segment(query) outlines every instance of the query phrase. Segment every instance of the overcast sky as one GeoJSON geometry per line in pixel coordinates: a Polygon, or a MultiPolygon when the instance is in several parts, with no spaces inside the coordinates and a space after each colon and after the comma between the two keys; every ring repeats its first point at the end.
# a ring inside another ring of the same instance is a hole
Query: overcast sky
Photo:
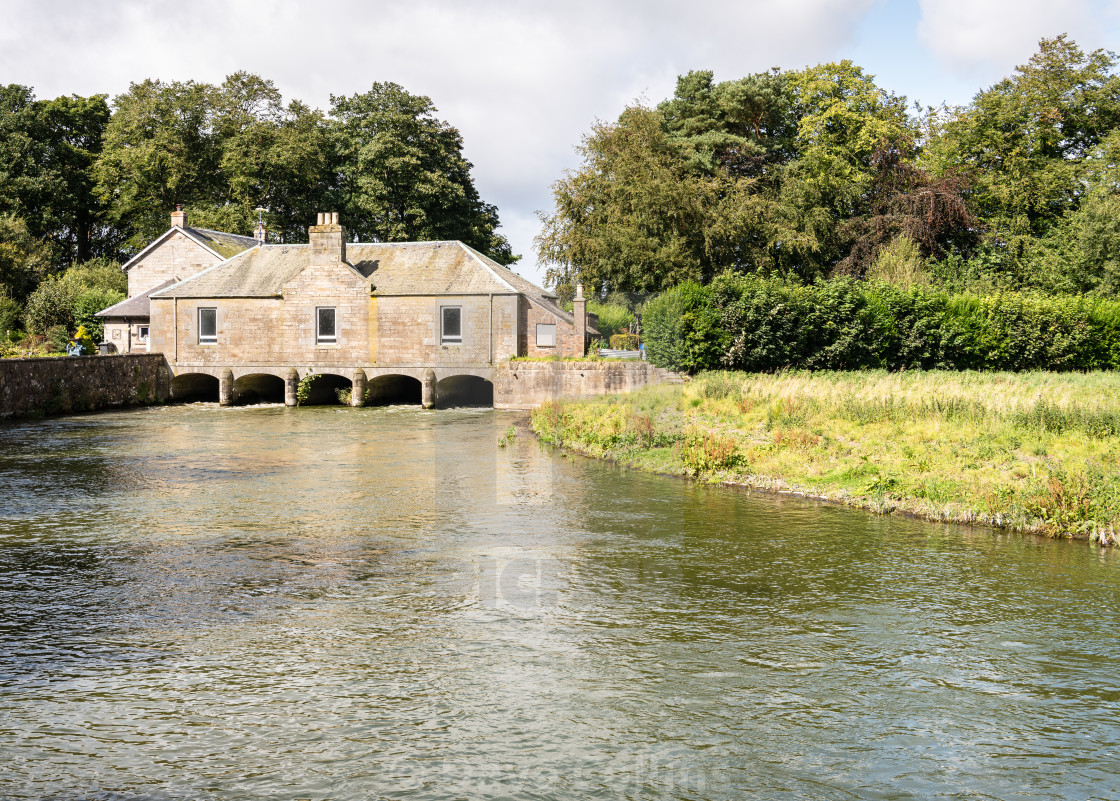
{"type": "Polygon", "coordinates": [[[720,81],[779,66],[788,70],[849,57],[877,77],[878,85],[924,104],[963,103],[1031,57],[1039,38],[1067,32],[1085,49],[1120,48],[1120,0],[696,0],[674,3],[663,0],[570,0],[564,3],[446,0],[299,2],[292,0],[162,0],[158,2],[95,0],[0,0],[0,82],[31,85],[41,99],[66,94],[120,93],[143,78],[215,82],[240,69],[271,78],[285,95],[325,109],[331,95],[366,91],[374,81],[395,81],[411,92],[432,97],[441,118],[460,128],[481,196],[498,207],[506,236],[524,257],[517,270],[540,281],[531,241],[539,228],[534,211],[551,207],[550,183],[579,162],[573,149],[595,120],[612,120],[635,98],[655,103],[672,93],[676,76],[691,69],[712,69],[720,81]]]}

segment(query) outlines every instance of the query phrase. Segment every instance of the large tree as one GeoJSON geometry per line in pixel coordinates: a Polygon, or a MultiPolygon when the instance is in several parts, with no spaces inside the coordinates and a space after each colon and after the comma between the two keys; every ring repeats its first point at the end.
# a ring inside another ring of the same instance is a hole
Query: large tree
{"type": "Polygon", "coordinates": [[[436,109],[429,98],[411,94],[395,83],[375,83],[368,92],[348,96],[332,96],[333,137],[337,158],[338,190],[347,227],[362,240],[390,241],[459,239],[505,264],[516,260],[507,241],[497,231],[499,223],[496,207],[482,201],[471,178],[471,164],[463,155],[460,131],[436,116],[436,109]]]}
{"type": "MultiPolygon", "coordinates": [[[[1068,213],[1076,210],[1085,196],[1084,161],[1120,123],[1120,78],[1114,74],[1115,55],[1101,49],[1086,54],[1065,35],[1040,41],[1038,53],[1008,77],[977,95],[969,106],[948,115],[931,139],[924,159],[934,173],[963,168],[971,172],[973,183],[972,200],[979,215],[988,223],[988,246],[1005,262],[1008,270],[1022,272],[1029,262],[1034,244],[1068,213]]],[[[1029,284],[1032,278],[1024,273],[1020,278],[1029,284]]]]}
{"type": "Polygon", "coordinates": [[[56,269],[96,256],[115,255],[119,241],[113,230],[106,225],[102,207],[93,193],[92,165],[101,149],[102,138],[109,119],[109,110],[103,95],[88,97],[70,96],[48,101],[35,100],[31,88],[15,85],[0,88],[0,214],[11,214],[23,220],[31,235],[49,244],[51,260],[56,269]]]}

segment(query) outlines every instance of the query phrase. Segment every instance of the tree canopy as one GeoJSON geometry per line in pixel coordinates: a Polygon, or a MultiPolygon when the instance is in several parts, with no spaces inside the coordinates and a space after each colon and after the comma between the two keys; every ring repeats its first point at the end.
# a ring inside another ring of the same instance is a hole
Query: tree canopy
{"type": "Polygon", "coordinates": [[[693,279],[702,283],[725,271],[787,276],[806,281],[835,274],[865,277],[880,259],[910,253],[932,280],[1059,292],[1114,292],[1120,277],[1120,182],[1116,167],[1120,144],[1120,85],[1114,54],[1101,50],[1085,53],[1065,35],[1043,41],[1030,61],[961,108],[908,109],[906,99],[887,92],[850,60],[786,72],[774,70],[720,83],[706,70],[679,77],[674,95],[654,107],[631,105],[613,122],[595,124],[580,148],[582,163],[553,184],[554,209],[544,214],[536,248],[552,282],[563,287],[579,280],[601,291],[653,291],[693,279]]]}

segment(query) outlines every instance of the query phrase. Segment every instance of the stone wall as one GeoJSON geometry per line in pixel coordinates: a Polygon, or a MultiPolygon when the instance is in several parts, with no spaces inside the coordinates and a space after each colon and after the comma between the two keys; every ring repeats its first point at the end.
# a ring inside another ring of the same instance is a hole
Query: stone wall
{"type": "Polygon", "coordinates": [[[647,385],[681,381],[676,374],[640,361],[596,362],[571,361],[515,362],[498,365],[495,371],[494,386],[494,407],[500,409],[527,409],[536,407],[549,400],[628,392],[647,385]]]}
{"type": "Polygon", "coordinates": [[[0,360],[0,419],[40,414],[53,414],[96,410],[114,407],[160,402],[167,398],[170,376],[163,354],[121,354],[121,355],[0,360]]]}

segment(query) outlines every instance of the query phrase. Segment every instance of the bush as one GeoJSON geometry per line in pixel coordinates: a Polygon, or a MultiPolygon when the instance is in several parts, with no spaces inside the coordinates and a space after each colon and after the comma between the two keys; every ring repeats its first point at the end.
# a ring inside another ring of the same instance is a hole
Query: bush
{"type": "Polygon", "coordinates": [[[0,285],[0,340],[7,340],[9,332],[14,332],[20,329],[20,321],[22,314],[22,310],[20,306],[10,294],[5,286],[0,285]]]}
{"type": "Polygon", "coordinates": [[[637,350],[639,339],[638,334],[620,333],[610,336],[610,348],[618,350],[637,350]]]}
{"type": "Polygon", "coordinates": [[[74,321],[80,326],[84,326],[94,341],[99,342],[103,340],[104,326],[104,318],[96,317],[96,313],[125,299],[125,293],[115,289],[98,288],[87,290],[78,295],[74,304],[74,321]]]}
{"type": "Polygon", "coordinates": [[[602,303],[594,300],[588,300],[587,311],[598,316],[598,330],[604,337],[609,338],[618,333],[624,333],[635,320],[635,314],[626,306],[621,304],[606,302],[602,303]]]}
{"type": "Polygon", "coordinates": [[[51,353],[64,353],[69,343],[69,335],[65,326],[57,325],[47,329],[45,333],[45,338],[51,353]]]}
{"type": "Polygon", "coordinates": [[[25,320],[28,332],[44,333],[58,325],[68,332],[74,327],[74,305],[79,291],[73,283],[67,281],[61,276],[51,276],[44,280],[29,297],[26,305],[25,320]]]}
{"type": "Polygon", "coordinates": [[[872,368],[901,369],[1086,370],[1120,368],[1120,303],[1091,296],[1046,297],[1010,292],[982,295],[955,294],[915,284],[907,288],[885,283],[861,283],[844,277],[807,286],[751,276],[723,275],[707,288],[684,284],[653,299],[646,304],[644,339],[649,360],[659,366],[695,372],[708,369],[770,371],[787,368],[851,370],[872,368]]]}

